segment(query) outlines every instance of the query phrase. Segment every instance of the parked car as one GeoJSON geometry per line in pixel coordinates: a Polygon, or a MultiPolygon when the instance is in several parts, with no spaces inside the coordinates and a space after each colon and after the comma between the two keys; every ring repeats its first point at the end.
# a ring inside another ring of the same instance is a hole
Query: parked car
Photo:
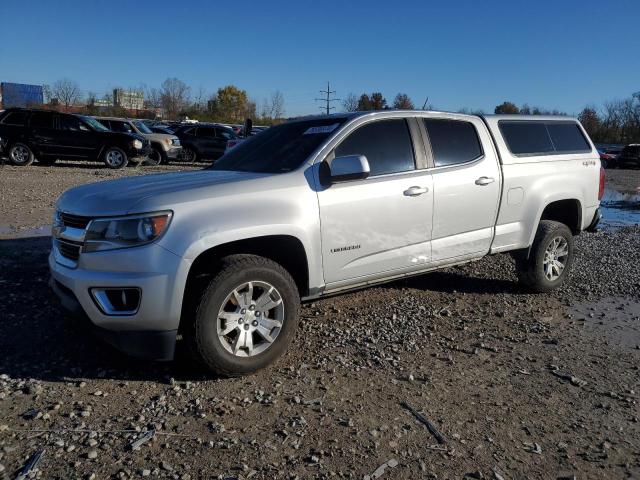
{"type": "Polygon", "coordinates": [[[176,130],[175,134],[180,140],[183,149],[182,160],[192,162],[204,159],[216,159],[222,156],[225,152],[228,141],[233,140],[237,138],[232,129],[227,127],[210,124],[198,124],[196,125],[184,125],[180,128],[176,130]]]}
{"type": "Polygon", "coordinates": [[[152,150],[146,163],[152,165],[156,165],[178,159],[182,151],[179,138],[172,134],[152,132],[142,120],[131,119],[112,117],[94,117],[101,123],[112,131],[138,134],[147,139],[151,144],[152,150]]]}
{"type": "Polygon", "coordinates": [[[574,234],[594,229],[600,219],[599,202],[604,190],[604,174],[596,150],[577,119],[519,115],[480,116],[424,111],[380,111],[308,118],[275,126],[239,145],[203,171],[128,178],[80,186],[65,192],[57,202],[50,266],[53,289],[67,309],[89,318],[110,343],[134,355],[164,360],[173,358],[178,332],[199,363],[222,375],[248,374],[274,361],[293,339],[299,318],[299,302],[477,260],[487,255],[511,252],[520,283],[534,292],[548,292],[561,286],[568,276],[574,257],[574,234]]]}
{"type": "Polygon", "coordinates": [[[605,168],[615,168],[615,163],[616,157],[610,154],[606,153],[602,150],[601,149],[597,149],[602,167],[605,168]]]}
{"type": "Polygon", "coordinates": [[[617,166],[620,167],[628,166],[637,168],[640,167],[640,144],[630,144],[623,148],[621,152],[616,161],[617,166]]]}
{"type": "Polygon", "coordinates": [[[53,111],[21,108],[9,108],[0,117],[0,150],[4,151],[14,165],[28,166],[36,159],[41,163],[52,164],[58,159],[69,159],[103,161],[109,168],[116,169],[125,167],[129,161],[138,162],[146,160],[152,151],[150,142],[136,133],[126,133],[112,132],[92,117],[80,115],[61,113],[53,111]]]}

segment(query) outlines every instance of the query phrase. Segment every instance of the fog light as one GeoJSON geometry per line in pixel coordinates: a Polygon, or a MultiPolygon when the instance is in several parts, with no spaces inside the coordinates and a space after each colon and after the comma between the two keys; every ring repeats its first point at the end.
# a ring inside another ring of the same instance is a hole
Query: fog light
{"type": "Polygon", "coordinates": [[[132,315],[138,312],[141,298],[141,292],[139,288],[126,287],[128,288],[92,288],[90,292],[95,303],[102,312],[107,315],[132,315]]]}

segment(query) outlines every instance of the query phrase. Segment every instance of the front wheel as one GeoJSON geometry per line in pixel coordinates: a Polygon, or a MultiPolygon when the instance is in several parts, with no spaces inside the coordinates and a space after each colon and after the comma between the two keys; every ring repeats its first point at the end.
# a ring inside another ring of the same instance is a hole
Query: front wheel
{"type": "Polygon", "coordinates": [[[180,160],[192,163],[197,161],[198,159],[198,155],[196,151],[188,147],[183,147],[183,148],[180,154],[180,160]]]}
{"type": "Polygon", "coordinates": [[[34,159],[34,155],[31,149],[26,144],[20,143],[14,143],[9,150],[9,157],[12,163],[17,166],[27,166],[33,163],[34,159]]]}
{"type": "Polygon", "coordinates": [[[126,153],[120,149],[116,147],[109,147],[105,152],[103,156],[104,162],[108,168],[115,169],[119,169],[123,168],[127,165],[128,161],[126,153]]]}
{"type": "Polygon", "coordinates": [[[297,326],[299,314],[299,294],[294,280],[282,266],[268,259],[253,255],[232,255],[222,259],[221,267],[204,292],[192,323],[186,327],[185,338],[195,360],[213,373],[228,376],[237,376],[251,373],[267,366],[282,354],[293,337],[297,326]]]}
{"type": "Polygon", "coordinates": [[[537,232],[528,256],[524,255],[516,256],[516,267],[519,281],[533,291],[542,293],[551,291],[562,285],[569,273],[573,260],[573,235],[567,226],[559,222],[547,220],[542,220],[539,225],[537,232]]]}
{"type": "Polygon", "coordinates": [[[151,153],[148,157],[144,164],[148,166],[156,166],[166,162],[163,161],[164,156],[162,151],[161,148],[153,148],[152,152],[151,153]]]}

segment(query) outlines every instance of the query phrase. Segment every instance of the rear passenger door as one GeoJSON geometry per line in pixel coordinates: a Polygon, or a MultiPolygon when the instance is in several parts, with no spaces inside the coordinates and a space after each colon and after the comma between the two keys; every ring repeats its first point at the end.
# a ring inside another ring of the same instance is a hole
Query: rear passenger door
{"type": "Polygon", "coordinates": [[[418,168],[414,151],[419,145],[419,131],[415,119],[394,118],[373,121],[358,127],[343,139],[328,156],[328,163],[334,157],[349,155],[363,155],[367,157],[370,167],[370,175],[367,179],[334,184],[318,191],[320,214],[324,279],[328,287],[339,287],[341,282],[352,284],[414,269],[424,268],[429,261],[432,207],[432,193],[431,176],[428,170],[418,168]]]}
{"type": "Polygon", "coordinates": [[[53,112],[44,112],[36,111],[31,114],[29,122],[30,134],[33,144],[33,146],[39,155],[48,156],[54,156],[56,153],[57,138],[56,137],[57,132],[55,129],[53,112]]]}
{"type": "Polygon", "coordinates": [[[198,127],[196,137],[197,135],[197,143],[199,152],[202,157],[208,159],[216,157],[216,153],[220,150],[218,144],[218,140],[216,137],[216,129],[213,127],[198,127]]]}
{"type": "Polygon", "coordinates": [[[434,193],[433,202],[432,262],[481,257],[489,251],[493,237],[501,189],[501,172],[491,139],[481,119],[472,119],[432,118],[422,118],[423,132],[427,140],[431,156],[434,193]]]}

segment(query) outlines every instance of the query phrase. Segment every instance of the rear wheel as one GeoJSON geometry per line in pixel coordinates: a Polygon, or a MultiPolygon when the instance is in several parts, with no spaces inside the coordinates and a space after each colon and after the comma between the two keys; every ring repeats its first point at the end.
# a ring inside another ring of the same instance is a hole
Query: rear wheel
{"type": "Polygon", "coordinates": [[[32,151],[26,144],[20,143],[14,143],[9,150],[9,158],[14,165],[19,166],[27,166],[33,163],[34,159],[34,155],[32,151]]]}
{"type": "Polygon", "coordinates": [[[127,165],[128,161],[126,153],[120,149],[116,147],[108,147],[103,155],[103,159],[106,166],[112,169],[119,169],[123,168],[127,165]]]}
{"type": "Polygon", "coordinates": [[[548,292],[557,288],[562,285],[569,273],[573,260],[573,234],[566,225],[555,221],[544,220],[540,223],[533,243],[528,256],[523,254],[516,257],[516,267],[519,280],[530,289],[537,292],[548,292]]]}
{"type": "Polygon", "coordinates": [[[237,376],[252,373],[268,365],[282,354],[293,337],[297,326],[299,313],[299,296],[295,282],[283,267],[269,259],[252,255],[233,255],[223,259],[221,267],[204,292],[192,323],[187,328],[185,339],[195,360],[214,373],[226,376],[237,376]]]}

